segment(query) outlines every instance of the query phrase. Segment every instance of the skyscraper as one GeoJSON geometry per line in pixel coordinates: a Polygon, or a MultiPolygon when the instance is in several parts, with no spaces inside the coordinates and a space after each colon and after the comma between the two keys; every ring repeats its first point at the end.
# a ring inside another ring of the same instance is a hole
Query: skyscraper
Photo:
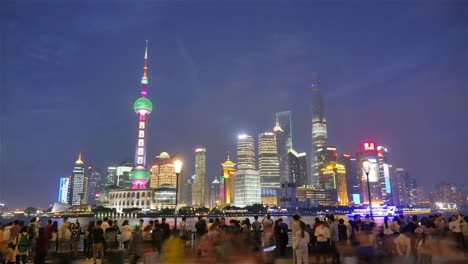
{"type": "Polygon", "coordinates": [[[349,202],[353,202],[355,204],[360,204],[360,195],[359,182],[359,178],[357,175],[357,163],[356,158],[352,157],[348,154],[344,154],[339,158],[339,162],[345,166],[346,176],[347,185],[348,199],[349,202]]]}
{"type": "Polygon", "coordinates": [[[58,202],[61,203],[68,203],[68,194],[70,181],[71,177],[62,177],[60,178],[59,189],[58,202]]]}
{"type": "Polygon", "coordinates": [[[100,170],[96,168],[93,166],[88,166],[88,188],[87,192],[88,196],[87,199],[87,203],[93,205],[97,204],[98,200],[99,197],[104,187],[104,185],[102,181],[102,176],[100,170]]]}
{"type": "Polygon", "coordinates": [[[393,204],[393,200],[391,184],[391,174],[390,176],[392,166],[389,162],[389,158],[388,149],[385,147],[381,146],[377,146],[378,157],[379,167],[379,172],[380,180],[382,191],[382,195],[384,203],[389,204],[387,203],[393,204]]]}
{"type": "Polygon", "coordinates": [[[243,207],[261,202],[260,179],[259,172],[255,170],[238,170],[235,175],[234,180],[234,202],[236,206],[243,207]]]}
{"type": "Polygon", "coordinates": [[[171,185],[175,187],[176,185],[176,176],[173,164],[170,155],[166,152],[162,152],[158,157],[157,155],[151,169],[151,173],[150,188],[154,189],[158,187],[163,184],[167,184],[171,185]]]}
{"type": "Polygon", "coordinates": [[[308,178],[307,169],[307,156],[305,152],[301,153],[297,153],[294,149],[292,149],[288,151],[288,166],[290,171],[289,172],[289,182],[293,182],[296,183],[296,186],[299,187],[303,186],[308,185],[307,178],[308,178]]]}
{"type": "Polygon", "coordinates": [[[286,152],[293,148],[292,129],[291,115],[291,111],[284,111],[282,112],[277,112],[276,115],[276,123],[280,126],[283,131],[285,135],[285,139],[284,143],[286,150],[286,152]]]}
{"type": "Polygon", "coordinates": [[[216,179],[212,182],[211,186],[210,199],[210,208],[213,208],[218,206],[221,205],[220,198],[220,182],[216,179]]]}
{"type": "Polygon", "coordinates": [[[324,108],[320,84],[318,77],[317,80],[312,83],[312,131],[311,136],[312,136],[311,159],[311,175],[313,185],[318,186],[319,184],[319,174],[320,170],[318,164],[316,152],[317,149],[327,144],[327,129],[326,120],[324,112],[324,108]]]}
{"type": "Polygon", "coordinates": [[[237,145],[237,166],[238,170],[256,170],[255,148],[254,141],[253,137],[249,135],[243,134],[242,134],[238,136],[237,145]]]}
{"type": "Polygon", "coordinates": [[[367,184],[367,177],[364,171],[362,164],[364,160],[368,160],[370,162],[369,181],[372,203],[383,203],[382,188],[380,179],[378,158],[377,145],[375,142],[365,142],[361,144],[361,149],[356,153],[357,163],[360,180],[360,190],[361,202],[367,204],[369,200],[367,184]]]}
{"type": "Polygon", "coordinates": [[[288,164],[289,166],[288,157],[288,152],[289,150],[287,144],[287,136],[277,120],[276,123],[275,127],[273,129],[275,136],[277,148],[278,157],[279,163],[280,177],[280,181],[281,183],[289,181],[289,169],[288,164]]]}
{"type": "Polygon", "coordinates": [[[130,174],[132,170],[133,165],[131,161],[123,161],[116,169],[116,186],[120,187],[121,188],[127,189],[132,187],[132,184],[130,180],[130,174]]]}
{"type": "Polygon", "coordinates": [[[220,190],[221,194],[220,195],[221,204],[225,205],[229,205],[234,203],[234,179],[236,170],[235,168],[236,164],[230,160],[230,158],[228,154],[227,160],[221,164],[222,168],[222,179],[220,183],[220,188],[224,188],[224,191],[220,190]]]}
{"type": "Polygon", "coordinates": [[[141,80],[142,89],[141,90],[141,97],[136,100],[134,104],[134,111],[139,115],[138,124],[138,131],[137,144],[135,154],[135,165],[131,172],[129,177],[132,184],[132,189],[146,189],[146,184],[150,178],[150,172],[146,168],[146,137],[147,119],[148,115],[152,112],[153,105],[151,101],[147,98],[147,90],[148,78],[147,74],[148,66],[148,59],[147,46],[146,44],[144,60],[143,76],[141,80]]]}
{"type": "Polygon", "coordinates": [[[117,167],[113,166],[111,166],[107,168],[106,182],[106,186],[117,186],[117,167]]]}
{"type": "Polygon", "coordinates": [[[320,186],[325,189],[333,189],[337,194],[337,201],[338,205],[343,206],[348,206],[348,195],[346,177],[346,171],[344,165],[336,162],[331,162],[321,169],[321,173],[320,173],[323,186],[320,186]]]}
{"type": "Polygon", "coordinates": [[[81,205],[86,204],[87,192],[87,179],[85,176],[85,170],[84,163],[82,160],[82,156],[80,152],[74,166],[72,175],[70,181],[68,193],[68,203],[71,205],[81,205]]]}
{"type": "Polygon", "coordinates": [[[197,207],[209,207],[209,193],[208,182],[206,174],[206,148],[197,148],[195,151],[195,178],[193,182],[192,189],[192,206],[197,207]]]}
{"type": "Polygon", "coordinates": [[[280,190],[280,173],[278,153],[277,148],[275,134],[271,132],[265,132],[259,134],[258,157],[259,155],[259,165],[260,181],[262,190],[267,189],[280,190]]]}
{"type": "Polygon", "coordinates": [[[395,205],[401,206],[405,206],[409,205],[409,201],[410,199],[408,189],[409,191],[409,180],[410,178],[407,172],[402,168],[396,168],[395,171],[394,175],[391,182],[392,186],[393,201],[395,205]]]}

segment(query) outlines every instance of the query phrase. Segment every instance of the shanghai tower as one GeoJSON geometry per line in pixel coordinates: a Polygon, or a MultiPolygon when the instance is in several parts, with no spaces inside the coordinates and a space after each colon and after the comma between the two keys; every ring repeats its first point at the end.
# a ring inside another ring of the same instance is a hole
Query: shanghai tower
{"type": "Polygon", "coordinates": [[[146,168],[146,139],[147,117],[152,111],[153,106],[151,101],[147,97],[147,89],[148,79],[147,75],[148,65],[148,61],[147,46],[146,44],[144,61],[143,74],[141,81],[141,96],[135,101],[134,106],[134,110],[138,115],[138,128],[137,143],[135,153],[135,163],[134,167],[131,171],[129,177],[132,184],[132,189],[146,189],[146,184],[150,178],[150,172],[146,168]]]}
{"type": "Polygon", "coordinates": [[[319,170],[317,156],[317,150],[318,148],[327,144],[327,129],[322,96],[319,79],[318,76],[311,86],[312,88],[312,126],[311,135],[312,139],[311,154],[310,167],[311,165],[311,174],[312,185],[317,186],[319,185],[319,170]]]}

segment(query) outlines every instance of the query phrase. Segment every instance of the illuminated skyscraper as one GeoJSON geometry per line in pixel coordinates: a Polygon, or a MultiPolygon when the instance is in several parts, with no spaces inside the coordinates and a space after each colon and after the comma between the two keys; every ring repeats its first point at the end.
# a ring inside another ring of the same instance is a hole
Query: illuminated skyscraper
{"type": "Polygon", "coordinates": [[[130,174],[133,168],[132,169],[133,164],[132,161],[123,161],[116,169],[116,186],[120,187],[121,188],[127,189],[132,187],[132,184],[130,180],[130,174]]]}
{"type": "Polygon", "coordinates": [[[237,145],[237,166],[238,170],[256,170],[255,148],[254,141],[253,137],[249,135],[243,134],[242,134],[238,136],[237,145]]]}
{"type": "Polygon", "coordinates": [[[285,135],[285,139],[284,143],[286,150],[286,152],[293,148],[292,129],[291,115],[291,111],[284,111],[282,112],[277,112],[276,115],[276,123],[280,126],[283,131],[285,135]]]}
{"type": "Polygon", "coordinates": [[[392,183],[392,189],[393,201],[395,205],[402,206],[408,206],[410,201],[409,192],[409,182],[410,178],[407,172],[402,168],[396,168],[392,178],[391,185],[392,183]]]}
{"type": "Polygon", "coordinates": [[[87,195],[88,193],[87,203],[93,205],[97,204],[99,198],[101,193],[103,190],[104,186],[102,176],[100,170],[93,166],[88,166],[88,182],[87,187],[88,185],[87,195]]]}
{"type": "Polygon", "coordinates": [[[281,183],[289,181],[289,169],[288,164],[289,166],[288,157],[288,152],[289,150],[287,144],[287,136],[277,120],[276,123],[275,127],[273,129],[275,136],[277,148],[278,158],[279,162],[280,180],[281,183]]]}
{"type": "Polygon", "coordinates": [[[316,150],[323,146],[327,145],[327,129],[326,120],[324,112],[324,108],[320,84],[318,77],[316,81],[312,83],[312,134],[311,163],[311,167],[312,183],[315,187],[319,185],[319,172],[320,172],[316,150]]]}
{"type": "Polygon", "coordinates": [[[71,205],[81,205],[86,204],[87,194],[87,179],[85,176],[85,170],[84,163],[82,160],[82,156],[80,151],[78,158],[75,163],[75,165],[73,169],[73,173],[70,180],[68,194],[68,203],[71,205]]]}
{"type": "Polygon", "coordinates": [[[220,198],[220,182],[216,179],[212,182],[211,186],[210,199],[210,208],[213,208],[221,205],[220,198]]]}
{"type": "Polygon", "coordinates": [[[265,189],[269,189],[280,190],[280,172],[278,154],[276,142],[275,134],[271,132],[265,132],[259,134],[258,157],[259,155],[259,169],[261,186],[262,190],[265,189]]]}
{"type": "Polygon", "coordinates": [[[206,148],[197,148],[195,151],[195,178],[193,182],[192,189],[192,206],[197,207],[209,207],[209,193],[208,182],[206,174],[206,148]]]}
{"type": "Polygon", "coordinates": [[[355,204],[359,204],[361,203],[360,198],[359,179],[360,180],[357,174],[357,163],[356,158],[352,157],[348,154],[344,154],[339,158],[339,162],[345,166],[346,174],[347,185],[348,199],[349,202],[353,202],[355,204]]]}
{"type": "Polygon", "coordinates": [[[111,166],[107,168],[106,182],[106,186],[118,186],[116,185],[117,181],[117,167],[113,166],[111,166]]]}
{"type": "Polygon", "coordinates": [[[288,156],[289,178],[288,182],[295,182],[297,188],[303,186],[308,185],[307,180],[307,156],[305,152],[301,153],[297,153],[294,149],[292,149],[288,151],[288,156]]]}
{"type": "Polygon", "coordinates": [[[176,185],[176,176],[173,164],[170,156],[167,152],[163,152],[158,156],[156,156],[155,160],[151,169],[151,173],[150,188],[154,189],[158,187],[163,184],[167,184],[171,185],[175,187],[176,185]]]}
{"type": "Polygon", "coordinates": [[[61,203],[68,203],[68,194],[70,181],[71,177],[61,177],[60,180],[59,189],[58,202],[61,203]]]}
{"type": "Polygon", "coordinates": [[[321,178],[322,184],[326,187],[321,187],[324,189],[330,189],[334,190],[337,194],[337,201],[338,205],[343,206],[348,206],[348,195],[346,177],[346,173],[345,166],[341,164],[335,162],[331,162],[321,169],[321,178]]]}
{"type": "Polygon", "coordinates": [[[383,203],[382,187],[380,179],[379,167],[378,158],[377,146],[375,142],[366,142],[361,145],[361,150],[356,153],[357,162],[358,170],[360,181],[361,199],[361,203],[367,204],[369,201],[368,194],[367,181],[367,177],[363,169],[362,162],[367,159],[370,162],[369,183],[371,194],[372,203],[383,203]]]}
{"type": "Polygon", "coordinates": [[[392,166],[389,162],[389,157],[388,159],[389,154],[387,148],[382,146],[377,146],[378,157],[380,182],[381,184],[383,201],[387,204],[393,204],[393,200],[391,184],[391,178],[392,166]]]}
{"type": "Polygon", "coordinates": [[[141,97],[136,100],[134,104],[134,111],[139,115],[138,124],[138,131],[137,144],[135,154],[135,165],[131,172],[129,177],[132,184],[132,189],[146,189],[146,184],[150,178],[150,172],[146,168],[146,137],[147,119],[148,115],[152,112],[153,105],[151,101],[147,98],[147,90],[148,78],[147,74],[148,66],[148,59],[147,46],[146,44],[144,60],[143,76],[141,80],[142,89],[141,90],[141,97]]]}
{"type": "Polygon", "coordinates": [[[234,203],[234,179],[236,170],[235,168],[236,164],[234,162],[230,161],[230,158],[228,154],[227,160],[221,164],[222,168],[222,178],[220,186],[221,190],[220,191],[220,196],[221,204],[225,205],[229,205],[234,203]]]}
{"type": "Polygon", "coordinates": [[[234,200],[235,206],[244,207],[248,205],[256,204],[261,202],[260,177],[258,171],[254,170],[238,170],[235,175],[234,180],[234,200]]]}

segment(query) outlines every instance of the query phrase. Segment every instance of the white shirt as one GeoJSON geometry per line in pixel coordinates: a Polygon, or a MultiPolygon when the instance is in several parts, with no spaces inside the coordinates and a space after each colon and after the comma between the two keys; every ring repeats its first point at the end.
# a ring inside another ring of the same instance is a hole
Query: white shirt
{"type": "Polygon", "coordinates": [[[126,226],[122,226],[121,231],[121,240],[122,242],[126,242],[126,241],[130,240],[133,230],[133,228],[129,225],[124,225],[126,226]]]}
{"type": "Polygon", "coordinates": [[[302,236],[302,231],[300,230],[296,232],[294,237],[293,240],[293,249],[298,250],[308,251],[308,244],[310,240],[310,234],[309,236],[308,232],[304,231],[304,237],[300,237],[302,236]]]}

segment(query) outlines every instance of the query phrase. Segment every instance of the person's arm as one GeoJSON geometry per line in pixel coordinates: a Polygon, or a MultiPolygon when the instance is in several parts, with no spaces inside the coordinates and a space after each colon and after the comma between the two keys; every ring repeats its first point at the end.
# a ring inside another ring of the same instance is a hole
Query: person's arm
{"type": "Polygon", "coordinates": [[[294,235],[293,238],[293,244],[292,246],[293,250],[296,250],[298,245],[299,239],[299,235],[294,235]]]}

